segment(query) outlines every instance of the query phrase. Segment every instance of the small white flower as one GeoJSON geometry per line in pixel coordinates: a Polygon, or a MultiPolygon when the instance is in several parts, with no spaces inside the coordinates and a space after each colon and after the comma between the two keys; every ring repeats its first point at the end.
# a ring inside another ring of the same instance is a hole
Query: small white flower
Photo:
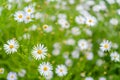
{"type": "Polygon", "coordinates": [[[40,64],[38,68],[39,73],[44,76],[49,76],[53,69],[50,63],[48,62],[44,62],[40,64]]]}
{"type": "Polygon", "coordinates": [[[80,52],[78,50],[74,50],[73,52],[72,50],[71,56],[72,54],[72,58],[78,59],[80,55],[80,52]]]}
{"type": "Polygon", "coordinates": [[[47,53],[47,48],[45,47],[43,46],[45,45],[39,44],[36,46],[35,45],[32,51],[32,54],[34,58],[39,60],[40,59],[44,59],[46,57],[47,53]]]}
{"type": "Polygon", "coordinates": [[[118,15],[120,15],[120,9],[118,9],[117,12],[118,15]]]}
{"type": "Polygon", "coordinates": [[[103,57],[105,55],[103,51],[99,50],[98,52],[98,56],[101,57],[103,57]]]}
{"type": "Polygon", "coordinates": [[[45,32],[49,33],[50,31],[51,33],[53,29],[52,26],[48,26],[47,28],[44,28],[45,32]]]}
{"type": "Polygon", "coordinates": [[[71,46],[75,45],[75,40],[72,38],[70,38],[65,41],[66,43],[66,45],[73,45],[71,46]]]}
{"type": "Polygon", "coordinates": [[[67,67],[64,65],[58,65],[55,72],[56,72],[57,75],[61,77],[66,75],[67,73],[67,67]]]}
{"type": "Polygon", "coordinates": [[[102,66],[104,63],[105,62],[101,59],[98,59],[96,62],[97,67],[98,66],[102,66]]]}
{"type": "Polygon", "coordinates": [[[4,68],[0,68],[0,74],[3,74],[4,72],[4,68]]]}
{"type": "Polygon", "coordinates": [[[18,76],[23,77],[25,76],[26,72],[26,70],[25,69],[21,69],[18,73],[18,76]]]}
{"type": "Polygon", "coordinates": [[[73,63],[71,59],[66,59],[65,63],[67,67],[68,65],[69,67],[72,66],[73,63]]]}
{"type": "Polygon", "coordinates": [[[95,80],[91,77],[86,77],[85,80],[95,80]]]}
{"type": "Polygon", "coordinates": [[[80,24],[84,24],[85,22],[85,18],[81,16],[76,16],[76,17],[75,19],[76,23],[80,24]]]}
{"type": "Polygon", "coordinates": [[[7,76],[7,80],[17,80],[17,74],[14,72],[9,72],[7,76]]]}
{"type": "Polygon", "coordinates": [[[53,44],[53,47],[56,49],[61,49],[61,44],[58,42],[57,42],[53,44]]]}
{"type": "Polygon", "coordinates": [[[112,45],[110,44],[112,43],[107,40],[104,40],[100,45],[100,49],[103,51],[109,51],[110,50],[112,45]]]}
{"type": "Polygon", "coordinates": [[[113,19],[109,19],[111,20],[109,21],[111,25],[116,25],[114,26],[118,25],[118,19],[114,18],[111,18],[113,19]]]}
{"type": "Polygon", "coordinates": [[[30,38],[30,34],[29,33],[25,33],[24,35],[23,33],[23,39],[25,39],[29,40],[30,38]]]}
{"type": "Polygon", "coordinates": [[[88,41],[87,41],[84,39],[80,39],[78,42],[78,46],[79,46],[81,50],[84,50],[88,49],[89,45],[88,41]]]}
{"type": "Polygon", "coordinates": [[[95,55],[91,52],[86,52],[85,55],[87,59],[88,60],[92,60],[94,56],[95,55]]]}
{"type": "Polygon", "coordinates": [[[27,14],[25,14],[24,21],[26,23],[28,23],[32,21],[33,15],[27,14]]]}
{"type": "Polygon", "coordinates": [[[54,56],[58,56],[60,54],[60,50],[58,49],[54,49],[52,52],[52,53],[54,56]]]}
{"type": "Polygon", "coordinates": [[[105,0],[110,4],[114,4],[115,2],[115,0],[105,0]]]}
{"type": "Polygon", "coordinates": [[[106,78],[104,77],[99,77],[99,80],[106,80],[106,78]]]}
{"type": "Polygon", "coordinates": [[[17,41],[13,39],[9,40],[8,39],[7,44],[4,44],[4,49],[7,54],[9,54],[17,52],[17,50],[19,47],[19,45],[17,41]]]}
{"type": "Polygon", "coordinates": [[[116,52],[112,52],[110,55],[112,61],[119,62],[120,60],[120,55],[116,52]]]}
{"type": "Polygon", "coordinates": [[[53,72],[51,70],[46,77],[45,75],[46,80],[51,80],[53,77],[53,72]]]}
{"type": "Polygon", "coordinates": [[[15,11],[14,18],[15,20],[19,22],[23,22],[24,21],[25,13],[22,11],[17,11],[16,13],[15,11]]]}
{"type": "Polygon", "coordinates": [[[24,10],[27,14],[31,14],[34,13],[34,7],[30,6],[28,6],[24,8],[24,10]]]}
{"type": "Polygon", "coordinates": [[[24,0],[26,3],[33,1],[31,0],[24,0]]]}
{"type": "Polygon", "coordinates": [[[29,27],[30,32],[31,31],[35,31],[37,28],[37,26],[35,25],[31,25],[33,26],[29,27]]]}
{"type": "Polygon", "coordinates": [[[76,36],[81,34],[80,29],[78,27],[74,27],[71,29],[71,33],[76,36]]]}
{"type": "Polygon", "coordinates": [[[90,16],[86,18],[86,23],[88,26],[92,26],[96,25],[97,21],[95,17],[91,16],[90,16]]]}

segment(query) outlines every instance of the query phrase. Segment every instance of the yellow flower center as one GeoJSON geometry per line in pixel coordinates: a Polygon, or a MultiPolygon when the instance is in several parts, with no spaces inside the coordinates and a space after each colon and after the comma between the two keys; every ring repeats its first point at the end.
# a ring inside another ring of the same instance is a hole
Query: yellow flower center
{"type": "Polygon", "coordinates": [[[109,46],[110,45],[106,44],[105,43],[104,48],[108,48],[109,46]]]}
{"type": "Polygon", "coordinates": [[[4,72],[2,71],[4,70],[0,69],[0,73],[4,72]]]}
{"type": "Polygon", "coordinates": [[[80,44],[83,46],[84,46],[84,43],[80,44]]]}
{"type": "Polygon", "coordinates": [[[11,78],[14,78],[14,75],[12,75],[11,78]]]}
{"type": "Polygon", "coordinates": [[[9,45],[10,50],[11,49],[15,47],[13,45],[9,45]]]}
{"type": "Polygon", "coordinates": [[[28,9],[28,12],[31,12],[31,9],[28,9]]]}
{"type": "Polygon", "coordinates": [[[27,16],[26,19],[29,20],[30,18],[30,16],[27,16]]]}
{"type": "Polygon", "coordinates": [[[89,21],[90,23],[93,22],[91,19],[89,21]]]}
{"type": "Polygon", "coordinates": [[[23,16],[21,14],[17,17],[22,18],[23,16]]]}
{"type": "Polygon", "coordinates": [[[45,71],[49,70],[48,69],[46,66],[42,69],[45,71]]]}
{"type": "Polygon", "coordinates": [[[114,58],[117,58],[117,56],[114,56],[114,58]]]}
{"type": "Polygon", "coordinates": [[[63,72],[62,68],[61,70],[60,68],[60,72],[63,72]]]}
{"type": "Polygon", "coordinates": [[[37,52],[38,54],[42,54],[42,50],[38,50],[37,52]]]}
{"type": "Polygon", "coordinates": [[[45,29],[49,27],[46,25],[43,26],[44,30],[45,29]]]}

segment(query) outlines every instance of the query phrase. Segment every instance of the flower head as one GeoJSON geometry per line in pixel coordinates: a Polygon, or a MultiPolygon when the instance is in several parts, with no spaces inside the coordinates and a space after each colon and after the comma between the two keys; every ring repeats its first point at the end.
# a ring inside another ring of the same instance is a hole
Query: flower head
{"type": "Polygon", "coordinates": [[[45,47],[43,46],[45,45],[39,44],[36,46],[35,45],[32,51],[32,54],[34,58],[39,60],[40,59],[44,59],[47,54],[47,48],[45,47]]]}
{"type": "Polygon", "coordinates": [[[17,41],[13,39],[9,40],[8,39],[7,44],[4,44],[4,49],[7,54],[9,54],[17,52],[17,50],[19,47],[19,45],[17,41]]]}

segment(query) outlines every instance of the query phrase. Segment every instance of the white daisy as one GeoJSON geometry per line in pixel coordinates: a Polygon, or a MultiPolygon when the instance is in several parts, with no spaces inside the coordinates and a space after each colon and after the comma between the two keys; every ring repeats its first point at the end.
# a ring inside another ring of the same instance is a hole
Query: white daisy
{"type": "Polygon", "coordinates": [[[4,72],[4,68],[0,68],[0,74],[3,74],[4,72]]]}
{"type": "Polygon", "coordinates": [[[68,72],[67,71],[67,67],[64,65],[58,65],[56,69],[56,74],[61,77],[66,75],[68,72]]]}
{"type": "Polygon", "coordinates": [[[116,52],[112,52],[110,55],[112,61],[119,62],[120,60],[120,55],[116,52]]]}
{"type": "Polygon", "coordinates": [[[112,25],[116,26],[116,24],[117,26],[119,22],[118,19],[114,18],[110,19],[109,23],[112,25]]]}
{"type": "Polygon", "coordinates": [[[25,33],[24,35],[23,33],[23,39],[28,40],[30,39],[31,35],[29,33],[25,33]]]}
{"type": "Polygon", "coordinates": [[[43,46],[45,45],[39,44],[36,46],[35,45],[32,51],[32,54],[34,58],[39,60],[40,59],[44,59],[46,57],[47,53],[47,48],[45,47],[43,46]]]}
{"type": "Polygon", "coordinates": [[[51,70],[46,77],[45,75],[46,80],[51,80],[53,77],[53,72],[51,70]]]}
{"type": "Polygon", "coordinates": [[[27,23],[31,22],[33,17],[33,15],[27,14],[25,14],[24,22],[27,23]]]}
{"type": "Polygon", "coordinates": [[[97,22],[96,18],[92,16],[88,17],[86,19],[86,24],[89,26],[94,26],[97,22]]]}
{"type": "Polygon", "coordinates": [[[76,22],[76,23],[80,24],[84,24],[85,22],[85,18],[82,16],[76,16],[75,20],[76,22]]]}
{"type": "Polygon", "coordinates": [[[107,80],[106,77],[102,76],[103,77],[99,77],[99,80],[107,80]]]}
{"type": "Polygon", "coordinates": [[[52,53],[54,56],[58,56],[60,54],[60,50],[56,48],[56,49],[53,50],[52,53]]]}
{"type": "Polygon", "coordinates": [[[72,50],[71,56],[72,54],[72,58],[78,59],[80,55],[80,54],[79,50],[74,50],[73,52],[72,50]]]}
{"type": "Polygon", "coordinates": [[[67,67],[68,65],[68,67],[72,66],[73,63],[71,59],[66,59],[65,63],[67,67]]]}
{"type": "Polygon", "coordinates": [[[91,77],[86,77],[85,80],[95,80],[91,77]]]}
{"type": "Polygon", "coordinates": [[[31,14],[34,13],[34,7],[32,6],[28,6],[24,8],[24,10],[27,14],[31,14]]]}
{"type": "Polygon", "coordinates": [[[88,41],[84,39],[80,39],[78,42],[78,46],[79,46],[81,50],[85,50],[88,49],[89,45],[88,41]]]}
{"type": "Polygon", "coordinates": [[[104,40],[100,45],[100,49],[103,51],[109,51],[110,50],[112,45],[110,44],[112,43],[107,40],[104,40]]]}
{"type": "Polygon", "coordinates": [[[26,72],[26,70],[25,69],[21,69],[18,73],[18,76],[23,77],[25,76],[26,72]]]}
{"type": "Polygon", "coordinates": [[[51,32],[52,32],[53,29],[52,26],[47,26],[49,27],[44,28],[46,27],[43,27],[44,31],[48,33],[51,32]]]}
{"type": "Polygon", "coordinates": [[[9,40],[8,39],[7,44],[4,44],[4,49],[7,54],[9,54],[17,52],[17,50],[19,47],[19,45],[17,41],[13,39],[9,40]]]}
{"type": "Polygon", "coordinates": [[[30,28],[29,26],[29,30],[31,31],[33,31],[37,30],[37,26],[33,24],[30,28]]]}
{"type": "Polygon", "coordinates": [[[7,76],[7,80],[17,80],[17,74],[14,72],[9,72],[7,76]]]}
{"type": "Polygon", "coordinates": [[[38,68],[39,73],[44,76],[49,76],[49,75],[53,69],[50,63],[48,62],[44,62],[40,64],[38,68]]]}
{"type": "Polygon", "coordinates": [[[23,22],[24,21],[25,13],[22,11],[17,11],[16,13],[15,11],[14,18],[15,20],[19,22],[23,22]]]}
{"type": "Polygon", "coordinates": [[[94,56],[95,55],[91,52],[86,52],[85,55],[87,59],[88,60],[92,60],[94,56]]]}
{"type": "Polygon", "coordinates": [[[74,27],[71,29],[71,33],[76,36],[81,34],[80,29],[78,27],[74,27]]]}

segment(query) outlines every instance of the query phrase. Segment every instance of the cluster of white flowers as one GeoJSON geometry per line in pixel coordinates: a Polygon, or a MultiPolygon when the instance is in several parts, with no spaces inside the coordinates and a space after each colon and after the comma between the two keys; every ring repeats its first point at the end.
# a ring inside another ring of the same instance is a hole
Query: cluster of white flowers
{"type": "MultiPolygon", "coordinates": [[[[35,62],[39,64],[33,64],[31,65],[35,67],[37,66],[38,72],[40,73],[40,77],[43,76],[46,80],[50,80],[55,78],[53,77],[57,75],[57,76],[62,79],[61,77],[67,76],[67,74],[72,75],[72,78],[79,76],[73,73],[72,72],[76,66],[81,68],[77,73],[79,72],[81,77],[85,80],[93,80],[97,78],[93,75],[91,69],[91,73],[85,66],[90,64],[90,68],[92,67],[96,70],[103,68],[104,72],[104,74],[107,74],[106,70],[109,69],[109,66],[105,64],[109,60],[110,62],[114,62],[114,64],[119,63],[120,61],[119,43],[117,42],[113,42],[111,38],[113,36],[119,36],[119,18],[115,15],[120,16],[120,8],[113,7],[114,5],[119,6],[120,6],[120,0],[97,0],[99,1],[91,0],[44,0],[46,1],[39,0],[45,5],[43,6],[36,1],[32,0],[7,0],[7,4],[8,3],[5,7],[1,5],[0,8],[0,17],[2,17],[2,14],[5,12],[6,8],[11,12],[14,7],[14,5],[17,5],[17,10],[13,13],[15,22],[16,21],[20,23],[14,23],[18,26],[23,26],[20,30],[21,32],[19,37],[19,32],[17,32],[19,28],[15,29],[16,35],[15,36],[11,36],[7,35],[10,37],[16,37],[7,41],[2,45],[5,53],[8,54],[4,56],[13,55],[13,56],[17,55],[22,56],[24,58],[28,59],[28,61],[35,62]],[[47,8],[53,8],[53,13],[55,14],[52,14],[52,10],[49,15],[49,11],[51,10],[47,10],[47,8]],[[111,41],[107,40],[100,41],[102,40],[100,39],[107,39],[111,39],[111,41]],[[27,23],[21,25],[22,22],[27,23]],[[24,57],[23,56],[23,52],[26,56],[24,57]],[[71,72],[67,70],[71,69],[71,72]],[[113,10],[111,12],[111,9],[115,9],[113,10]],[[39,40],[41,42],[38,44],[39,40]],[[111,34],[107,33],[111,32],[111,34]],[[31,22],[34,21],[34,23],[31,22]],[[111,16],[114,15],[116,16],[111,16]]],[[[16,80],[20,77],[21,78],[25,77],[27,73],[27,69],[22,67],[19,71],[19,69],[15,70],[17,72],[11,71],[9,71],[7,75],[7,80],[16,80]]],[[[97,79],[100,80],[107,80],[107,77],[103,77],[106,76],[102,74],[99,76],[98,74],[97,79]]],[[[6,74],[6,71],[4,67],[0,67],[0,77],[2,74],[6,74]]],[[[2,49],[0,46],[0,50],[2,53],[2,49]]],[[[0,30],[0,33],[2,33],[2,30],[0,30]]],[[[10,18],[11,18],[12,13],[11,15],[10,13],[10,18]]],[[[101,70],[100,74],[103,71],[101,70]]],[[[93,73],[95,72],[94,70],[93,73]]],[[[114,79],[109,79],[112,80],[114,79]]]]}
{"type": "MultiPolygon", "coordinates": [[[[100,48],[103,52],[106,51],[110,52],[110,51],[112,47],[112,43],[110,41],[106,40],[105,40],[100,44],[100,48]]],[[[116,52],[111,52],[110,55],[112,61],[119,62],[120,60],[120,54],[119,54],[116,52]]],[[[100,54],[101,54],[101,53],[100,52],[100,54]]]]}
{"type": "Polygon", "coordinates": [[[15,12],[14,17],[15,20],[19,22],[23,22],[27,23],[31,22],[33,17],[34,17],[33,12],[34,14],[34,7],[32,6],[28,6],[24,8],[24,11],[19,11],[15,12]]]}

